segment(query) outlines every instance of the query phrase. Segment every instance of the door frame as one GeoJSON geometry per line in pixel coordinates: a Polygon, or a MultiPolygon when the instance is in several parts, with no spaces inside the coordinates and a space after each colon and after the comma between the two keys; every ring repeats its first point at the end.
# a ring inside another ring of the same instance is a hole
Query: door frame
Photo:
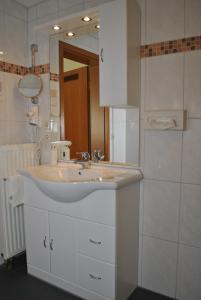
{"type": "MultiPolygon", "coordinates": [[[[95,65],[99,65],[99,55],[96,54],[78,47],[71,45],[62,41],[59,41],[59,71],[60,77],[59,75],[60,93],[60,119],[61,117],[60,124],[61,133],[60,136],[61,140],[65,140],[65,133],[64,110],[64,101],[62,83],[64,65],[63,58],[67,58],[88,65],[88,79],[89,77],[89,69],[90,67],[95,65]]],[[[105,155],[107,160],[109,160],[110,147],[109,136],[109,112],[107,107],[107,112],[105,108],[105,115],[104,113],[105,119],[104,125],[105,129],[105,135],[104,139],[105,145],[105,155]]],[[[88,110],[89,108],[88,115],[90,116],[90,83],[90,79],[88,81],[88,110]]],[[[91,143],[90,132],[89,133],[88,131],[89,137],[89,150],[91,153],[91,143]]],[[[90,117],[89,118],[89,131],[90,131],[90,125],[91,127],[90,121],[90,117]]]]}

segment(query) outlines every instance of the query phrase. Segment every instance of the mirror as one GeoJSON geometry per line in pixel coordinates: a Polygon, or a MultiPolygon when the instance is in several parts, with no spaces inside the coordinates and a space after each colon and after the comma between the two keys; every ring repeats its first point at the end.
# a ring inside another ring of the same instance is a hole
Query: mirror
{"type": "Polygon", "coordinates": [[[20,80],[18,86],[18,88],[20,92],[24,97],[33,99],[33,98],[37,97],[40,93],[42,89],[42,81],[40,77],[34,74],[27,74],[22,78],[20,80]]]}
{"type": "Polygon", "coordinates": [[[50,85],[51,105],[51,117],[60,117],[60,136],[62,140],[68,140],[73,143],[70,149],[71,159],[78,158],[77,152],[89,152],[91,155],[94,150],[100,150],[106,160],[110,160],[109,153],[109,108],[104,108],[99,106],[99,67],[98,44],[98,34],[94,24],[94,30],[87,32],[87,30],[81,32],[73,38],[68,38],[66,32],[54,35],[50,39],[50,63],[51,81],[50,85]]]}
{"type": "MultiPolygon", "coordinates": [[[[61,25],[64,31],[56,34],[50,34],[50,110],[51,118],[57,121],[60,126],[60,140],[65,139],[62,127],[64,116],[67,115],[71,117],[74,111],[79,111],[74,101],[75,106],[62,111],[62,88],[61,81],[65,79],[68,82],[74,82],[71,80],[76,78],[78,71],[75,75],[73,69],[88,68],[89,70],[89,62],[76,60],[77,50],[73,53],[66,50],[66,53],[71,54],[67,57],[63,56],[61,61],[61,52],[60,43],[67,45],[81,49],[84,51],[89,51],[98,57],[99,53],[99,36],[98,31],[95,27],[95,23],[88,25],[80,24],[76,28],[76,20],[74,19],[68,20],[61,25]],[[71,37],[71,38],[67,36],[67,32],[75,28],[76,35],[71,37]],[[64,76],[64,71],[69,71],[74,73],[68,76],[64,76]]],[[[138,164],[139,158],[139,109],[108,109],[102,115],[106,122],[104,126],[105,133],[103,135],[103,130],[100,130],[101,126],[97,124],[100,117],[96,117],[95,112],[98,108],[98,105],[95,105],[94,110],[87,126],[88,131],[92,131],[89,140],[94,140],[90,138],[94,129],[95,132],[97,143],[91,144],[91,151],[97,149],[100,140],[109,141],[104,146],[102,153],[107,154],[107,160],[118,162],[125,162],[138,164]],[[92,124],[92,129],[90,128],[92,124]]],[[[76,140],[81,134],[71,122],[71,131],[75,132],[76,140]]],[[[99,78],[94,84],[98,90],[93,94],[99,94],[99,78]]],[[[77,113],[78,121],[83,118],[82,114],[77,113]]],[[[90,78],[96,78],[92,72],[90,78]]],[[[78,17],[78,21],[80,21],[82,17],[78,17]]],[[[91,86],[89,90],[93,90],[93,86],[91,86]]],[[[89,112],[94,109],[90,107],[89,112]]],[[[98,22],[98,18],[94,21],[98,22]]],[[[80,151],[84,151],[83,147],[80,151]]]]}

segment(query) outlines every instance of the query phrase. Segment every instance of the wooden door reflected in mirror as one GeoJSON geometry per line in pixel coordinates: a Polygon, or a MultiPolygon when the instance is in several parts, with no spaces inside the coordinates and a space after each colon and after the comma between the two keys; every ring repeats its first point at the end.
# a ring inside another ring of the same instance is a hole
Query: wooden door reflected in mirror
{"type": "Polygon", "coordinates": [[[60,80],[60,91],[61,113],[61,140],[72,140],[71,153],[71,159],[78,157],[77,152],[87,151],[87,152],[91,153],[95,150],[100,150],[105,156],[105,160],[109,161],[109,108],[99,107],[99,58],[96,54],[68,44],[60,41],[59,44],[60,80]]]}

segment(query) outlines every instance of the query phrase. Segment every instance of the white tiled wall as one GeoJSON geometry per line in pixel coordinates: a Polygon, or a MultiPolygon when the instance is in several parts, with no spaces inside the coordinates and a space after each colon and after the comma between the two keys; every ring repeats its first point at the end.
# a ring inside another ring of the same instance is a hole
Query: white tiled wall
{"type": "MultiPolygon", "coordinates": [[[[31,131],[26,119],[27,105],[27,101],[18,92],[17,86],[20,76],[12,74],[0,72],[1,91],[0,102],[0,144],[22,143],[31,141],[31,131]]],[[[27,9],[13,0],[0,0],[0,50],[4,50],[4,55],[0,55],[0,60],[15,64],[26,66],[27,64],[27,47],[28,43],[27,34],[27,9]]]]}
{"type": "MultiPolygon", "coordinates": [[[[201,286],[200,282],[201,272],[201,145],[201,50],[189,52],[142,59],[141,118],[141,164],[143,168],[145,177],[141,190],[140,234],[139,283],[143,287],[180,300],[201,300],[201,286]],[[154,109],[188,109],[187,129],[183,132],[171,132],[143,131],[143,111],[154,109]]],[[[145,28],[142,37],[142,43],[145,44],[187,37],[201,34],[201,0],[196,0],[139,0],[142,8],[142,28],[145,28]]]]}

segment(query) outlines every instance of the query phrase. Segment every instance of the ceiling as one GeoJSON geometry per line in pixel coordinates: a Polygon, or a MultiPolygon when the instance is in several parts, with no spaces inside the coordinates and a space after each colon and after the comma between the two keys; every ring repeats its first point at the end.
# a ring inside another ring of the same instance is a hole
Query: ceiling
{"type": "Polygon", "coordinates": [[[46,0],[14,0],[17,2],[23,5],[28,8],[29,7],[30,7],[37,4],[44,2],[46,0]]]}

